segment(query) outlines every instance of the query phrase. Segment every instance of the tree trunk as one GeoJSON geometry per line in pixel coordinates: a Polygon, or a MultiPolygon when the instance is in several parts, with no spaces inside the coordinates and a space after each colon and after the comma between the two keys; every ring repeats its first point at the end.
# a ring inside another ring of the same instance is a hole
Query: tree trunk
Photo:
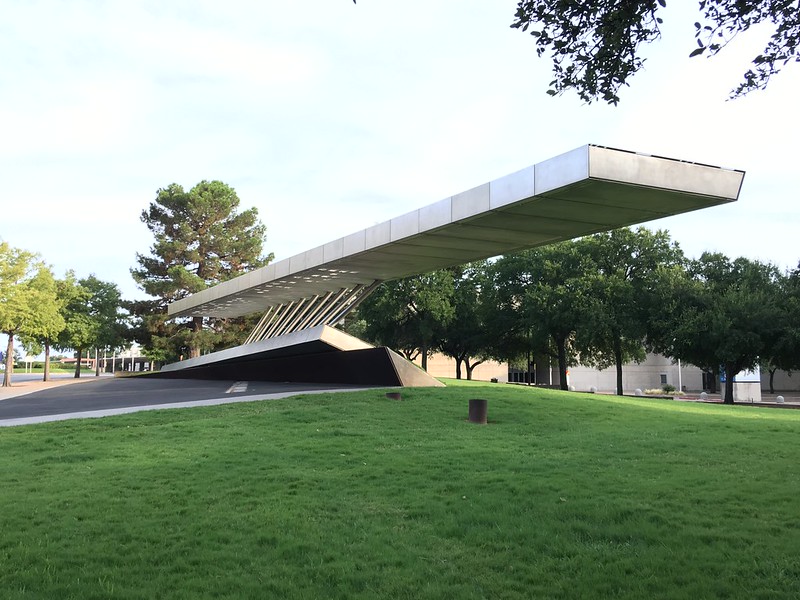
{"type": "Polygon", "coordinates": [[[734,404],[733,393],[734,378],[738,370],[732,363],[726,363],[725,368],[726,380],[724,398],[723,402],[726,404],[734,404]]]}
{"type": "Polygon", "coordinates": [[[424,343],[421,349],[421,367],[423,371],[427,372],[427,366],[428,350],[427,343],[424,343]]]}
{"type": "Polygon", "coordinates": [[[531,369],[532,364],[530,348],[527,352],[526,375],[526,382],[529,386],[532,384],[531,369]]]}
{"type": "Polygon", "coordinates": [[[77,351],[77,358],[76,367],[74,375],[74,378],[80,378],[81,362],[82,352],[82,348],[78,348],[77,351]]]}
{"type": "Polygon", "coordinates": [[[13,371],[13,332],[8,332],[8,341],[5,362],[5,368],[2,387],[11,387],[11,378],[13,371]]]}
{"type": "Polygon", "coordinates": [[[770,394],[774,394],[774,375],[777,370],[777,368],[772,368],[774,369],[769,369],[769,386],[770,394]]]}
{"type": "Polygon", "coordinates": [[[48,338],[44,344],[45,353],[45,357],[43,373],[43,381],[49,381],[50,369],[50,343],[48,338]]]}
{"type": "Polygon", "coordinates": [[[480,360],[470,364],[469,359],[465,359],[465,363],[467,371],[467,380],[472,380],[473,376],[473,372],[476,367],[484,362],[484,360],[480,360]]]}
{"type": "Polygon", "coordinates": [[[95,377],[99,377],[100,373],[100,370],[99,355],[97,347],[95,350],[95,377]]]}
{"type": "Polygon", "coordinates": [[[567,373],[566,342],[566,338],[558,337],[554,340],[556,341],[558,356],[558,362],[560,385],[560,390],[568,390],[569,388],[567,377],[567,373]]]}
{"type": "Polygon", "coordinates": [[[410,362],[414,362],[419,355],[419,350],[400,350],[400,353],[410,362]]]}
{"type": "Polygon", "coordinates": [[[614,341],[614,354],[616,366],[616,395],[623,395],[623,386],[622,355],[621,340],[617,335],[614,341]]]}
{"type": "Polygon", "coordinates": [[[455,358],[456,364],[455,373],[456,371],[456,379],[459,380],[462,378],[461,369],[462,358],[455,358]]]}
{"type": "MultiPolygon", "coordinates": [[[[197,336],[193,336],[193,337],[189,351],[190,358],[195,358],[201,356],[201,349],[199,345],[198,346],[197,336]]],[[[203,327],[203,317],[192,317],[192,323],[191,328],[194,333],[197,334],[202,331],[203,327]]]]}

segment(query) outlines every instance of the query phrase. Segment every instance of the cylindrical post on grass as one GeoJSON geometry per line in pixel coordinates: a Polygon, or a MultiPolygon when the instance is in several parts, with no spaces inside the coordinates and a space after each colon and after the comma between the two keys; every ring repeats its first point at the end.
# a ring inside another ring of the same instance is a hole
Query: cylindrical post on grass
{"type": "Polygon", "coordinates": [[[477,424],[487,424],[488,401],[485,399],[469,399],[469,422],[477,424]]]}

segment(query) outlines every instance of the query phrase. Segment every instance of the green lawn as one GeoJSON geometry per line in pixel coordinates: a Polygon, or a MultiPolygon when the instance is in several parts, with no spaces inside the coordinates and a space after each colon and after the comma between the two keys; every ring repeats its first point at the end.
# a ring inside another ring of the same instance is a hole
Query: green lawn
{"type": "Polygon", "coordinates": [[[148,412],[109,418],[0,429],[0,598],[432,598],[691,598],[800,598],[800,507],[800,411],[692,404],[652,399],[585,395],[488,384],[405,390],[403,402],[391,401],[376,391],[304,397],[206,408],[148,412]],[[468,398],[489,398],[489,426],[466,423],[468,398]]]}
{"type": "MultiPolygon", "coordinates": [[[[44,371],[43,367],[39,367],[28,369],[27,370],[24,364],[14,367],[13,374],[23,374],[28,373],[39,374],[43,374],[44,371]]],[[[68,367],[50,367],[50,374],[72,374],[76,371],[74,366],[68,367]]],[[[82,374],[89,373],[94,374],[96,369],[83,368],[82,366],[81,371],[82,374]]]]}

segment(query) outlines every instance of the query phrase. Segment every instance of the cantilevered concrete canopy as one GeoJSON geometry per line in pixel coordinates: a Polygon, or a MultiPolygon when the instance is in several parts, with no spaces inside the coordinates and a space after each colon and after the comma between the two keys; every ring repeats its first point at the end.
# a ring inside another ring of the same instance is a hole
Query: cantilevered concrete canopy
{"type": "Polygon", "coordinates": [[[237,378],[388,385],[438,385],[438,382],[386,348],[372,348],[331,328],[382,282],[689,211],[737,200],[744,172],[590,145],[575,150],[218,285],[171,304],[169,315],[232,317],[260,311],[264,316],[242,346],[165,366],[160,375],[174,377],[237,378]]]}
{"type": "Polygon", "coordinates": [[[745,172],[592,145],[587,145],[530,167],[241,276],[173,303],[169,308],[170,316],[203,316],[234,317],[344,290],[368,290],[372,284],[581,236],[737,200],[745,172]]]}

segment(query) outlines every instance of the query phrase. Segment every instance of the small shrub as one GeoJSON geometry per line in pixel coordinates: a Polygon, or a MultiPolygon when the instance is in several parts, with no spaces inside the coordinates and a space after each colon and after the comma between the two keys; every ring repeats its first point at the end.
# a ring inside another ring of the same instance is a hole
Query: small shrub
{"type": "Polygon", "coordinates": [[[670,395],[671,396],[677,396],[679,397],[684,395],[684,392],[681,391],[677,391],[675,387],[670,385],[666,385],[662,388],[655,388],[643,390],[645,395],[658,396],[670,395]]]}

